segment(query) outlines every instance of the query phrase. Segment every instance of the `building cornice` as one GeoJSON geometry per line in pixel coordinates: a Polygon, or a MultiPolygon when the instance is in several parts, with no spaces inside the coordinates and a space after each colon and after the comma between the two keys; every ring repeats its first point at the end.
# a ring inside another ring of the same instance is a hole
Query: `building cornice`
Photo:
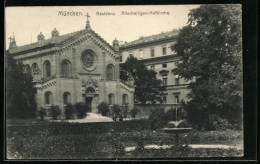
{"type": "Polygon", "coordinates": [[[146,59],[140,60],[142,62],[146,65],[153,64],[160,64],[165,62],[166,63],[178,61],[182,60],[180,58],[180,56],[178,56],[175,54],[172,55],[168,55],[157,57],[150,58],[146,59]]]}
{"type": "Polygon", "coordinates": [[[138,43],[134,44],[134,43],[129,45],[123,46],[125,45],[121,45],[119,48],[120,52],[129,50],[134,49],[140,48],[153,46],[155,45],[162,44],[172,41],[176,41],[177,37],[178,36],[171,36],[173,37],[162,38],[157,40],[147,41],[143,41],[142,43],[138,43]]]}

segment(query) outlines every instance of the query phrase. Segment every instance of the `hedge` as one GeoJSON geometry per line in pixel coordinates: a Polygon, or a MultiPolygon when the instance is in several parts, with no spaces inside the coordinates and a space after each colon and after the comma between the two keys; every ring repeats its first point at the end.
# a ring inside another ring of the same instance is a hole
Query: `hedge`
{"type": "Polygon", "coordinates": [[[141,130],[149,129],[150,128],[150,124],[148,120],[128,120],[130,121],[116,122],[106,122],[84,123],[68,123],[64,122],[60,123],[48,123],[40,124],[12,125],[7,126],[7,136],[10,137],[18,135],[36,135],[43,132],[47,133],[50,135],[65,135],[86,134],[94,133],[115,132],[125,132],[141,130]]]}

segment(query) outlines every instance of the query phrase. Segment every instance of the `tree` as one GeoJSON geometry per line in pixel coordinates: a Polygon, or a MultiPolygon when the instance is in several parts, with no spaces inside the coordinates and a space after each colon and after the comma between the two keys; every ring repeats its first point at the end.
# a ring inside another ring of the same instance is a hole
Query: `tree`
{"type": "Polygon", "coordinates": [[[134,98],[135,102],[139,102],[143,104],[147,103],[148,102],[154,103],[159,102],[163,102],[162,97],[166,88],[163,84],[162,86],[162,81],[156,78],[156,72],[152,70],[148,70],[143,63],[136,58],[134,57],[129,57],[125,63],[121,64],[120,80],[121,79],[123,81],[127,81],[132,78],[133,78],[135,86],[135,91],[134,98]]]}
{"type": "Polygon", "coordinates": [[[28,74],[24,72],[25,65],[13,59],[12,55],[10,55],[7,50],[5,58],[5,76],[6,82],[5,80],[6,88],[6,105],[7,117],[10,118],[35,118],[37,114],[36,111],[37,110],[35,98],[36,93],[36,89],[33,85],[32,78],[31,76],[28,76],[28,74]]]}
{"type": "Polygon", "coordinates": [[[177,69],[175,69],[175,73],[187,80],[192,80],[188,88],[191,92],[187,95],[190,98],[186,105],[189,120],[201,128],[212,124],[209,116],[216,113],[218,116],[226,119],[231,123],[241,125],[242,107],[242,48],[242,44],[241,5],[226,5],[202,5],[198,8],[191,10],[189,14],[188,25],[181,29],[177,39],[177,43],[172,48],[182,59],[182,63],[179,64],[177,69]]]}

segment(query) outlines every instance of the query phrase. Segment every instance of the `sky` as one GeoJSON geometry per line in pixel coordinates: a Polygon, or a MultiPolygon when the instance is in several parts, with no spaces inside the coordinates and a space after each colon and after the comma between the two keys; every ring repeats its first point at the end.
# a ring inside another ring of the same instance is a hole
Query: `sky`
{"type": "Polygon", "coordinates": [[[20,46],[32,43],[37,42],[37,36],[41,31],[47,40],[51,36],[51,32],[55,27],[61,35],[84,29],[86,24],[87,17],[85,16],[87,13],[91,16],[89,17],[91,28],[109,43],[112,44],[112,41],[116,38],[120,41],[132,41],[137,39],[141,36],[147,36],[181,28],[187,24],[188,18],[188,14],[191,9],[199,7],[199,5],[145,5],[141,6],[75,6],[43,7],[7,7],[5,11],[5,16],[6,48],[10,47],[8,38],[14,34],[17,46],[20,46]],[[164,12],[170,14],[144,15],[125,15],[121,12],[151,12],[164,12]],[[74,12],[80,12],[83,14],[79,16],[64,16],[58,15],[59,11],[74,12]],[[115,15],[101,15],[97,13],[112,13],[115,15]]]}

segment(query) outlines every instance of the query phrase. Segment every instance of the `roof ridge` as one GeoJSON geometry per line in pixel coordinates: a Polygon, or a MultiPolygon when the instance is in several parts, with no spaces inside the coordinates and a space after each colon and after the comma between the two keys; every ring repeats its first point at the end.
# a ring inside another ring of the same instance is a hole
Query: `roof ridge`
{"type": "Polygon", "coordinates": [[[92,29],[90,30],[96,35],[104,42],[108,45],[110,46],[110,49],[111,47],[113,51],[114,49],[112,45],[111,45],[103,38],[96,32],[92,29]]]}
{"type": "MultiPolygon", "coordinates": [[[[51,40],[55,40],[55,38],[60,38],[68,35],[75,34],[79,32],[83,31],[86,29],[81,29],[83,30],[80,30],[68,33],[54,37],[51,37],[47,39],[43,40],[43,42],[50,41],[51,40]]],[[[32,43],[21,45],[22,46],[18,46],[15,48],[14,49],[20,48],[28,46],[33,45],[38,43],[38,41],[32,43]]]]}
{"type": "Polygon", "coordinates": [[[169,37],[171,36],[167,36],[172,33],[173,34],[178,33],[179,31],[179,29],[174,29],[170,31],[164,31],[166,32],[162,31],[161,33],[159,33],[147,36],[140,36],[139,39],[134,40],[121,45],[120,47],[123,46],[125,46],[137,44],[144,42],[150,41],[163,38],[165,37],[169,37]],[[159,37],[161,38],[158,38],[159,37]]]}

